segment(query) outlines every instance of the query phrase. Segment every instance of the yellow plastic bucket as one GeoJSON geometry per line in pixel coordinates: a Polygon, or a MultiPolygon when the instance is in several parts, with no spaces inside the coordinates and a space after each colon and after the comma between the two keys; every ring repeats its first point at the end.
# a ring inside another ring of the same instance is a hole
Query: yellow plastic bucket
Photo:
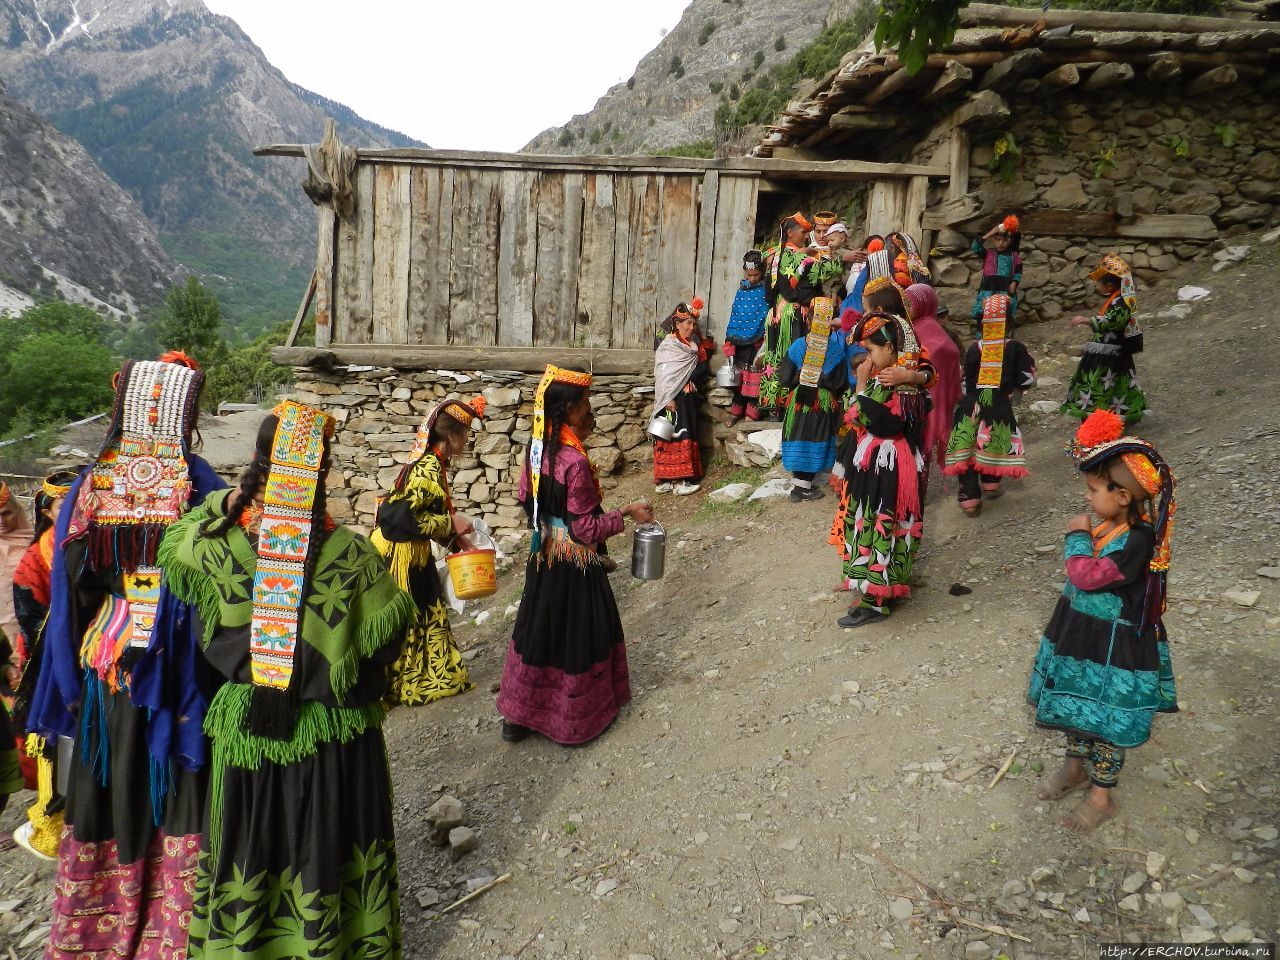
{"type": "Polygon", "coordinates": [[[466,600],[486,597],[495,593],[497,588],[496,579],[495,549],[475,549],[447,555],[446,561],[455,596],[459,599],[466,600]]]}

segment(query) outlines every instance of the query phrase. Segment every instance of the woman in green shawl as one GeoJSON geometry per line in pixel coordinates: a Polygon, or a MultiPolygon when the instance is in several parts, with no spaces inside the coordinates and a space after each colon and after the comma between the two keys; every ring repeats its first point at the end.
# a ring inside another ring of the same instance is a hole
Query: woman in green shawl
{"type": "Polygon", "coordinates": [[[398,886],[386,751],[381,729],[387,668],[395,660],[415,609],[412,599],[394,583],[369,541],[330,521],[323,502],[333,420],[319,410],[285,401],[259,429],[254,457],[235,490],[216,493],[168,530],[158,555],[172,592],[197,607],[204,655],[225,681],[211,702],[204,726],[212,742],[211,787],[190,929],[188,958],[399,958],[401,954],[398,886]]]}

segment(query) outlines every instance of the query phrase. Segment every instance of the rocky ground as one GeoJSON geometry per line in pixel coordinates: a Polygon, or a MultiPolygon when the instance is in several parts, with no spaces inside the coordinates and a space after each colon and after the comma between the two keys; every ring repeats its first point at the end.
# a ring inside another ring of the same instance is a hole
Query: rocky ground
{"type": "MultiPolygon", "coordinates": [[[[1090,837],[1075,837],[1056,824],[1066,807],[1035,800],[1036,784],[1061,761],[1061,738],[1035,729],[1022,699],[1035,644],[1064,578],[1059,544],[1067,519],[1082,509],[1080,483],[1062,449],[1072,424],[1032,410],[1031,401],[1060,396],[1081,340],[1066,323],[1026,329],[1044,384],[1021,408],[1034,474],[975,521],[962,516],[945,490],[931,501],[916,593],[887,623],[847,632],[837,627],[836,556],[825,543],[833,502],[715,505],[698,496],[657,501],[670,535],[666,579],[643,584],[626,575],[627,537],[613,548],[625,568],[613,577],[627,631],[635,699],[608,733],[589,746],[569,750],[538,740],[502,745],[493,699],[522,578],[513,568],[479,618],[454,618],[478,689],[427,708],[395,711],[388,723],[399,832],[406,956],[416,958],[739,958],[1075,958],[1108,941],[1277,940],[1280,905],[1275,683],[1280,607],[1275,517],[1280,506],[1280,404],[1273,389],[1280,352],[1266,305],[1280,294],[1280,246],[1255,243],[1244,261],[1180,278],[1211,290],[1208,298],[1170,312],[1177,286],[1142,291],[1148,349],[1138,360],[1155,412],[1139,431],[1161,446],[1181,481],[1168,623],[1183,712],[1158,719],[1153,740],[1130,753],[1117,796],[1122,814],[1090,837]],[[458,861],[430,842],[426,810],[445,793],[460,800],[480,845],[458,861]],[[444,908],[493,877],[511,878],[446,915],[444,908]]],[[[40,954],[53,870],[7,852],[0,860],[0,943],[24,960],[40,954]]],[[[721,466],[712,485],[759,477],[721,466]]],[[[642,478],[630,478],[613,498],[642,490],[642,478]]]]}

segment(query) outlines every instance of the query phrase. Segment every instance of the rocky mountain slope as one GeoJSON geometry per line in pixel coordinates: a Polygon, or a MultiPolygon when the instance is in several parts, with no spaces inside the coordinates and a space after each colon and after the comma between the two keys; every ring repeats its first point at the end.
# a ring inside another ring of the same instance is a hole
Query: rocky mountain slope
{"type": "Polygon", "coordinates": [[[306,172],[298,162],[254,158],[252,148],[267,142],[319,140],[326,115],[336,117],[344,141],[369,146],[408,146],[414,141],[357,117],[351,110],[292,84],[231,19],[213,14],[198,0],[9,0],[0,11],[0,77],[8,93],[82,143],[109,175],[137,199],[172,256],[214,282],[230,320],[247,332],[292,311],[305,285],[314,246],[313,210],[298,185],[306,172]]]}
{"type": "Polygon", "coordinates": [[[130,314],[140,306],[160,299],[177,269],[157,239],[156,231],[131,196],[102,171],[82,146],[6,95],[0,94],[0,261],[0,283],[9,293],[0,296],[0,309],[20,309],[34,299],[56,297],[130,314]]]}
{"type": "Polygon", "coordinates": [[[650,153],[663,150],[709,148],[717,105],[726,99],[735,103],[772,68],[787,63],[835,18],[848,16],[859,4],[853,0],[692,0],[677,26],[639,63],[631,79],[610,89],[589,113],[576,116],[563,126],[546,130],[527,145],[525,151],[551,153],[650,153]]]}

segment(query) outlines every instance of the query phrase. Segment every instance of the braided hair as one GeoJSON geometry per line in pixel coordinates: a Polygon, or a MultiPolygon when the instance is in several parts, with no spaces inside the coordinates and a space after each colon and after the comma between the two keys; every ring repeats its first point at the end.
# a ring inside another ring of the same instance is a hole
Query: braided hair
{"type": "MultiPolygon", "coordinates": [[[[587,396],[590,388],[557,381],[553,381],[547,388],[544,397],[545,433],[543,443],[542,474],[549,478],[554,478],[556,457],[561,447],[560,433],[567,420],[569,409],[587,396]]],[[[539,485],[539,511],[550,517],[552,509],[549,498],[553,484],[545,483],[539,485]]],[[[586,372],[576,368],[564,368],[576,372],[586,372]]]]}
{"type": "Polygon", "coordinates": [[[900,318],[908,318],[910,314],[904,296],[902,288],[896,284],[886,285],[869,292],[864,292],[863,299],[864,311],[868,314],[875,312],[888,313],[900,318]]]}

